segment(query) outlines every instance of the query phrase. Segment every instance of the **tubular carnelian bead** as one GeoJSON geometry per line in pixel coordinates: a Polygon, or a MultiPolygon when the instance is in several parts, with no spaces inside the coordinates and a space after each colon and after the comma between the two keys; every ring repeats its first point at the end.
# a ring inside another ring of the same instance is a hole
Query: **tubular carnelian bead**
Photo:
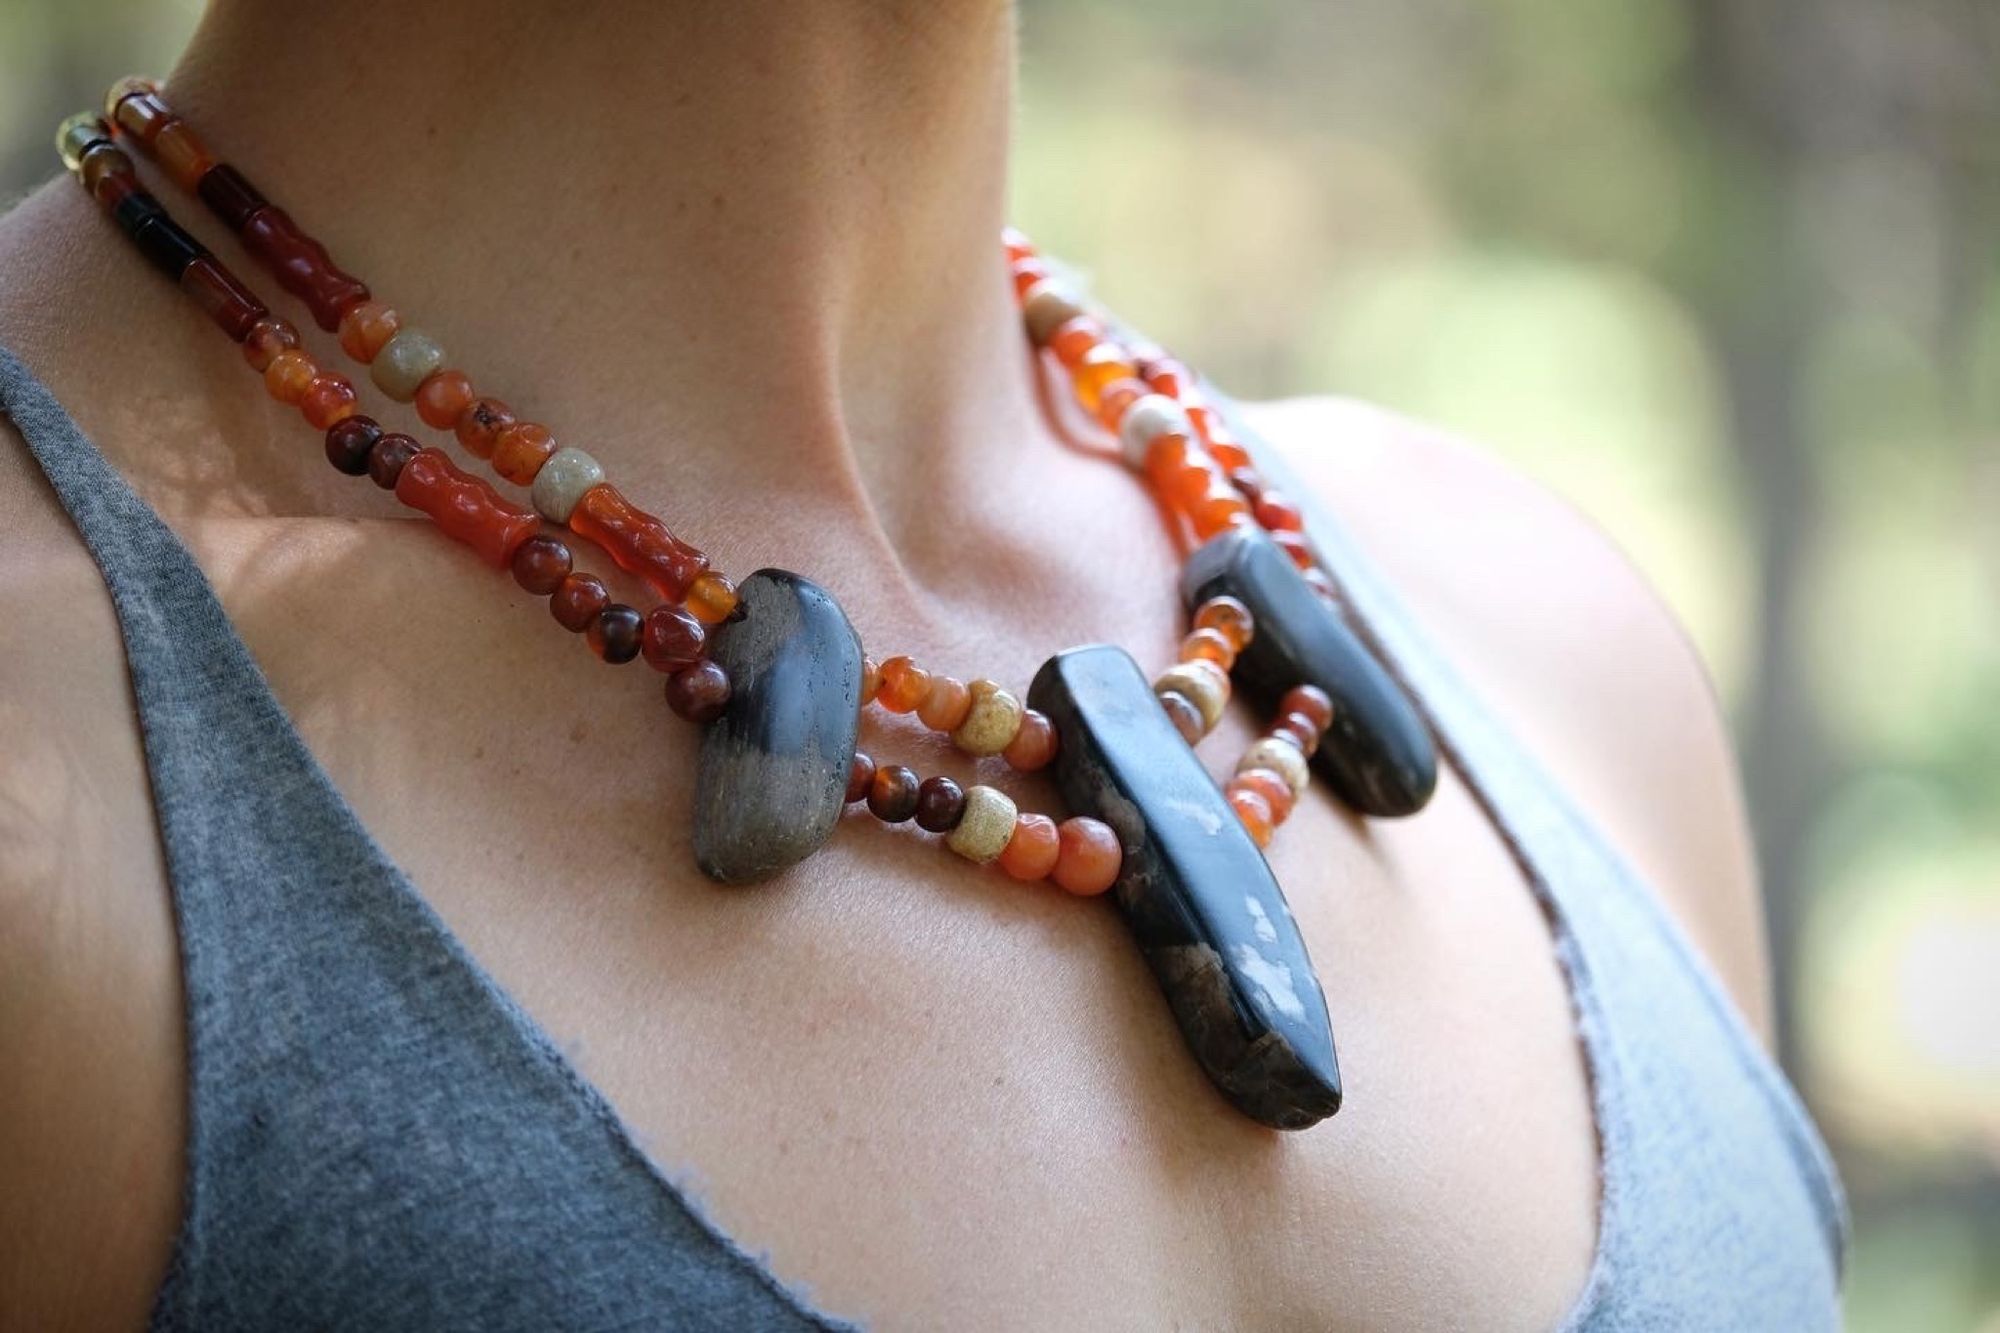
{"type": "Polygon", "coordinates": [[[427,424],[439,430],[453,430],[474,397],[470,380],[464,373],[456,370],[442,370],[426,378],[418,387],[414,401],[418,416],[427,424]]]}
{"type": "Polygon", "coordinates": [[[167,172],[184,190],[195,191],[202,177],[216,165],[215,158],[192,128],[177,117],[171,117],[154,130],[150,146],[156,158],[167,172]]]}
{"type": "Polygon", "coordinates": [[[179,285],[232,340],[240,343],[269,311],[257,297],[211,256],[205,256],[188,265],[180,274],[179,285]]]}
{"type": "Polygon", "coordinates": [[[682,602],[691,583],[707,568],[707,558],[702,552],[675,537],[662,521],[634,507],[609,483],[601,483],[585,493],[570,516],[570,529],[603,548],[621,568],[646,580],[666,601],[682,602]]]}
{"type": "Polygon", "coordinates": [[[404,465],[394,491],[399,501],[430,516],[447,535],[470,546],[482,559],[497,567],[506,565],[518,545],[536,532],[542,520],[533,510],[507,502],[489,484],[458,469],[441,450],[426,447],[404,465]]]}
{"type": "Polygon", "coordinates": [[[304,234],[284,211],[268,204],[251,214],[238,230],[244,245],[265,264],[283,289],[305,301],[320,328],[333,332],[348,309],[368,299],[369,292],[365,284],[335,266],[323,245],[304,234]]]}

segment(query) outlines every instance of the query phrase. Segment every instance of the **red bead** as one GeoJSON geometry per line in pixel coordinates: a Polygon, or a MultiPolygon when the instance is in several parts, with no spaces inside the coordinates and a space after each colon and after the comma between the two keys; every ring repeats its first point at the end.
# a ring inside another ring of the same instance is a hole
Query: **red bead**
{"type": "Polygon", "coordinates": [[[1046,266],[1036,259],[1025,258],[1012,264],[1012,277],[1014,289],[1017,298],[1024,297],[1030,288],[1049,276],[1046,266]]]}
{"type": "Polygon", "coordinates": [[[1231,781],[1230,788],[1253,791],[1264,799],[1274,826],[1283,822],[1294,808],[1296,797],[1282,775],[1268,768],[1252,768],[1236,775],[1231,781]]]}
{"type": "Polygon", "coordinates": [[[298,405],[307,422],[317,429],[324,430],[357,411],[358,398],[352,383],[340,374],[321,372],[310,381],[300,399],[298,405]]]}
{"type": "Polygon", "coordinates": [[[923,780],[918,789],[915,816],[918,826],[928,832],[945,833],[956,827],[962,819],[966,802],[965,794],[959,784],[950,778],[942,775],[934,775],[923,780]]]}
{"type": "Polygon", "coordinates": [[[1104,892],[1116,882],[1122,863],[1122,846],[1109,826],[1093,818],[1078,816],[1064,821],[1058,828],[1059,846],[1058,858],[1051,876],[1058,885],[1072,894],[1090,896],[1104,892]]]}
{"type": "Polygon", "coordinates": [[[1305,716],[1317,732],[1323,732],[1331,723],[1334,710],[1333,700],[1322,688],[1309,683],[1303,683],[1288,690],[1279,703],[1279,714],[1296,713],[1305,716]]]}
{"type": "Polygon", "coordinates": [[[704,649],[706,633],[702,623],[682,607],[661,604],[646,614],[642,651],[649,665],[662,672],[675,672],[699,660],[704,649]]]}
{"type": "Polygon", "coordinates": [[[260,374],[264,373],[278,353],[298,348],[301,343],[296,328],[283,319],[267,315],[255,322],[246,334],[242,344],[243,354],[247,363],[260,374]]]}
{"type": "Polygon", "coordinates": [[[637,609],[625,604],[612,603],[600,610],[586,628],[586,638],[591,650],[607,663],[620,664],[628,662],[638,655],[643,631],[643,620],[637,609]]]}
{"type": "Polygon", "coordinates": [[[887,711],[900,714],[915,711],[928,697],[932,677],[907,656],[898,655],[882,663],[879,669],[881,683],[875,701],[887,711]]]}
{"type": "Polygon", "coordinates": [[[1303,754],[1312,755],[1318,745],[1320,733],[1308,717],[1300,713],[1285,713],[1269,727],[1268,734],[1289,740],[1298,747],[1303,754]]]}
{"type": "Polygon", "coordinates": [[[573,573],[566,577],[551,596],[549,604],[552,615],[562,627],[572,632],[585,632],[596,616],[610,601],[608,590],[602,581],[590,573],[573,573]]]}
{"type": "Polygon", "coordinates": [[[1296,567],[1302,570],[1310,568],[1316,563],[1312,548],[1301,532],[1283,530],[1273,530],[1269,534],[1273,542],[1286,552],[1296,567]]]}
{"type": "Polygon", "coordinates": [[[364,283],[335,267],[323,245],[302,233],[284,211],[267,204],[247,217],[238,231],[246,247],[264,263],[283,289],[306,302],[316,322],[324,331],[333,332],[348,309],[368,299],[369,292],[364,283]]]}
{"type": "Polygon", "coordinates": [[[1140,398],[1147,395],[1148,389],[1144,382],[1134,378],[1124,378],[1112,382],[1104,387],[1099,397],[1097,413],[1100,423],[1110,430],[1117,431],[1127,409],[1140,398]]]}
{"type": "Polygon", "coordinates": [[[455,433],[461,445],[474,456],[483,459],[491,458],[499,433],[516,421],[515,415],[505,403],[495,398],[481,397],[468,404],[455,424],[455,433]]]}
{"type": "Polygon", "coordinates": [[[382,348],[400,328],[400,317],[395,310],[377,300],[364,300],[348,306],[339,320],[337,336],[342,348],[351,358],[364,364],[371,363],[382,348]]]}
{"type": "Polygon", "coordinates": [[[426,424],[441,430],[454,429],[465,409],[472,403],[474,396],[470,379],[460,371],[447,369],[436,372],[426,378],[417,388],[414,403],[419,416],[426,424]]]}
{"type": "Polygon", "coordinates": [[[379,488],[394,491],[403,468],[420,450],[418,443],[410,436],[400,433],[387,433],[377,440],[369,453],[367,467],[371,479],[379,488]]]}
{"type": "Polygon", "coordinates": [[[1055,822],[1046,815],[1021,812],[1017,817],[1013,834],[997,859],[1002,870],[1016,880],[1033,881],[1047,878],[1057,864],[1060,848],[1060,836],[1055,822]]]}
{"type": "Polygon", "coordinates": [[[1255,502],[1254,515],[1258,523],[1269,530],[1295,532],[1303,528],[1303,517],[1300,509],[1281,493],[1274,490],[1266,490],[1255,502]]]}
{"type": "MultiPolygon", "coordinates": [[[[542,520],[534,511],[505,501],[489,484],[458,469],[440,449],[421,449],[402,469],[395,490],[398,500],[429,515],[447,535],[470,546],[482,559],[497,567],[506,564],[516,547],[538,529],[542,520]]],[[[634,652],[637,646],[635,625],[634,652]]]]}
{"type": "Polygon", "coordinates": [[[851,760],[845,795],[846,803],[851,804],[867,799],[875,771],[875,764],[870,755],[857,750],[851,760]]]}
{"type": "Polygon", "coordinates": [[[259,322],[270,314],[267,307],[212,256],[196,259],[184,269],[179,278],[179,285],[233,341],[242,342],[259,322]]]}
{"type": "Polygon", "coordinates": [[[705,659],[667,676],[665,696],[670,707],[677,715],[691,722],[705,724],[718,718],[725,709],[731,693],[730,681],[725,669],[712,660],[705,659]]]}
{"type": "Polygon", "coordinates": [[[508,480],[522,486],[531,484],[543,465],[557,450],[558,446],[552,433],[546,426],[532,422],[516,422],[500,430],[495,438],[491,458],[492,469],[508,480]]]}
{"type": "Polygon", "coordinates": [[[1104,339],[1105,331],[1101,323],[1087,314],[1071,318],[1056,327],[1051,336],[1048,346],[1059,362],[1067,368],[1073,369],[1082,362],[1085,356],[1104,339]]]}
{"type": "Polygon", "coordinates": [[[361,415],[351,415],[337,422],[326,430],[325,450],[328,460],[338,471],[351,476],[361,476],[369,471],[372,450],[383,434],[379,424],[371,418],[361,415]]]}
{"type": "Polygon", "coordinates": [[[635,507],[608,483],[591,488],[578,503],[569,520],[570,529],[602,547],[622,569],[640,576],[665,600],[677,603],[684,599],[690,584],[707,566],[707,558],[701,551],[678,539],[661,520],[635,507]]]}
{"type": "Polygon", "coordinates": [[[518,585],[532,595],[547,596],[554,594],[572,572],[573,557],[568,545],[559,538],[546,532],[540,532],[522,541],[516,548],[511,559],[512,572],[518,585]]]}
{"type": "Polygon", "coordinates": [[[1004,760],[1017,772],[1034,772],[1044,767],[1053,759],[1058,747],[1057,734],[1048,718],[1037,710],[1027,709],[1023,713],[1019,726],[1014,738],[1002,752],[1004,760]]]}
{"type": "Polygon", "coordinates": [[[1228,482],[1251,503],[1254,508],[1260,502],[1265,490],[1265,485],[1261,474],[1253,468],[1241,467],[1230,470],[1227,475],[1228,482]]]}

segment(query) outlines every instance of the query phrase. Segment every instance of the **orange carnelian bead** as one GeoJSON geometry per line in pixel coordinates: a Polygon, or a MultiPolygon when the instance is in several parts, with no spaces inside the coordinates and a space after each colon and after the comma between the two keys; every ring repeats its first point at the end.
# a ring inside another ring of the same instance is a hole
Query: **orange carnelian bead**
{"type": "Polygon", "coordinates": [[[1123,378],[1112,382],[1104,388],[1099,397],[1097,418],[1108,430],[1117,431],[1129,406],[1148,393],[1147,387],[1142,381],[1132,378],[1123,378]]]}
{"type": "Polygon", "coordinates": [[[1303,517],[1300,509],[1281,493],[1274,490],[1266,490],[1255,498],[1254,514],[1258,523],[1269,530],[1298,531],[1303,527],[1303,517]]]}
{"type": "Polygon", "coordinates": [[[372,362],[381,349],[400,329],[400,315],[382,301],[369,299],[350,306],[342,315],[338,325],[337,337],[342,348],[350,357],[365,364],[372,362]]]}
{"type": "Polygon", "coordinates": [[[1252,768],[1236,775],[1231,781],[1230,788],[1253,791],[1264,799],[1274,826],[1281,824],[1288,818],[1294,807],[1296,796],[1282,775],[1269,768],[1252,768]]]}
{"type": "Polygon", "coordinates": [[[290,405],[297,405],[319,372],[311,356],[295,348],[281,351],[272,357],[264,371],[267,388],[273,398],[290,405]]]}
{"type": "Polygon", "coordinates": [[[862,678],[860,690],[860,706],[864,708],[876,699],[879,694],[881,686],[880,666],[872,657],[864,656],[862,666],[862,678]]]}
{"type": "Polygon", "coordinates": [[[556,452],[558,445],[548,427],[532,422],[516,422],[501,430],[496,437],[490,462],[494,470],[508,480],[520,485],[530,485],[544,463],[556,452]]]}
{"type": "Polygon", "coordinates": [[[1012,266],[1012,282],[1017,299],[1025,296],[1029,289],[1049,276],[1048,268],[1036,258],[1025,257],[1014,262],[1012,266]]]}
{"type": "Polygon", "coordinates": [[[281,318],[267,315],[252,325],[242,342],[243,354],[247,363],[260,374],[267,371],[272,361],[280,352],[298,348],[300,340],[296,328],[281,318]]]}
{"type": "Polygon", "coordinates": [[[662,521],[631,504],[611,485],[602,482],[584,494],[569,517],[570,529],[603,548],[622,569],[641,576],[663,599],[677,603],[684,600],[689,586],[707,567],[707,557],[697,549],[677,538],[662,521]]]}
{"type": "Polygon", "coordinates": [[[1016,818],[1014,829],[998,858],[998,863],[1003,871],[1016,880],[1032,881],[1046,878],[1056,866],[1060,851],[1060,836],[1055,822],[1047,816],[1033,813],[1019,813],[1016,818]]]}
{"type": "Polygon", "coordinates": [[[1010,263],[1016,261],[1034,256],[1036,252],[1034,245],[1024,233],[1011,226],[1006,226],[1002,231],[1003,248],[1010,263]]]}
{"type": "Polygon", "coordinates": [[[453,427],[457,439],[468,452],[481,459],[491,459],[499,433],[516,422],[516,416],[504,402],[490,397],[480,397],[467,404],[453,427]]]}
{"type": "Polygon", "coordinates": [[[1227,670],[1233,667],[1238,650],[1232,641],[1218,629],[1199,627],[1190,631],[1183,639],[1177,660],[1183,662],[1198,660],[1210,661],[1227,670]]]}
{"type": "Polygon", "coordinates": [[[736,610],[739,599],[737,589],[731,580],[717,571],[709,570],[700,575],[690,585],[686,600],[687,609],[699,620],[708,625],[718,624],[728,619],[736,610]]]}
{"type": "Polygon", "coordinates": [[[1259,793],[1250,789],[1232,784],[1227,799],[1257,846],[1261,848],[1268,846],[1274,830],[1274,817],[1270,807],[1259,793]]]}
{"type": "Polygon", "coordinates": [[[1215,439],[1208,442],[1208,447],[1212,455],[1225,471],[1250,467],[1252,462],[1249,452],[1232,439],[1215,439]]]}
{"type": "Polygon", "coordinates": [[[963,722],[971,706],[971,694],[964,682],[947,675],[931,676],[926,694],[917,709],[920,720],[930,729],[947,732],[954,730],[963,722]]]}
{"type": "Polygon", "coordinates": [[[202,177],[216,164],[215,158],[191,127],[178,118],[170,118],[157,128],[150,145],[156,159],[179,186],[190,191],[196,190],[202,177]]]}
{"type": "Polygon", "coordinates": [[[1223,532],[1237,522],[1248,518],[1248,505],[1232,490],[1217,490],[1209,493],[1188,507],[1188,516],[1198,539],[1205,541],[1223,532]]]}
{"type": "Polygon", "coordinates": [[[1072,369],[1080,363],[1089,351],[1103,340],[1105,331],[1101,323],[1089,315],[1079,315],[1063,322],[1051,334],[1048,347],[1061,365],[1072,369]]]}
{"type": "MultiPolygon", "coordinates": [[[[459,470],[441,450],[426,447],[407,462],[398,477],[395,492],[397,500],[430,516],[447,535],[470,546],[480,557],[496,567],[508,564],[516,547],[539,529],[542,521],[534,510],[510,503],[483,480],[459,470]]],[[[633,654],[638,646],[638,613],[630,615],[633,654]]]]}
{"type": "Polygon", "coordinates": [[[1076,398],[1085,411],[1093,414],[1098,411],[1101,392],[1114,382],[1134,375],[1134,368],[1117,347],[1109,343],[1101,342],[1088,351],[1071,371],[1076,398]]]}
{"type": "Polygon", "coordinates": [[[1225,594],[1210,599],[1198,606],[1191,623],[1198,629],[1210,629],[1218,632],[1227,639],[1235,650],[1239,652],[1248,647],[1254,635],[1254,620],[1247,606],[1238,599],[1225,594]]]}
{"type": "Polygon", "coordinates": [[[1286,552],[1296,567],[1302,570],[1310,568],[1314,565],[1315,559],[1310,545],[1303,535],[1297,531],[1275,530],[1269,534],[1273,542],[1286,552]]]}
{"type": "Polygon", "coordinates": [[[1037,710],[1027,709],[1023,713],[1016,735],[1002,752],[1003,759],[1015,770],[1021,772],[1033,772],[1045,767],[1053,758],[1058,748],[1057,734],[1048,718],[1037,710]]]}
{"type": "Polygon", "coordinates": [[[352,384],[346,377],[333,373],[321,372],[313,377],[300,397],[298,404],[306,420],[316,429],[325,430],[357,411],[357,396],[352,384]]]}
{"type": "Polygon", "coordinates": [[[929,673],[920,667],[909,656],[899,655],[883,661],[879,669],[881,687],[875,699],[886,711],[905,715],[916,709],[928,696],[931,680],[929,673]]]}
{"type": "Polygon", "coordinates": [[[1103,893],[1116,882],[1122,862],[1122,848],[1116,835],[1108,825],[1089,817],[1079,816],[1065,820],[1058,828],[1059,849],[1057,861],[1051,876],[1058,885],[1072,894],[1087,896],[1103,893]]]}
{"type": "Polygon", "coordinates": [[[1297,712],[1308,718],[1316,730],[1323,732],[1331,723],[1334,710],[1333,702],[1324,689],[1309,683],[1303,683],[1294,687],[1283,696],[1279,705],[1280,714],[1297,712]]]}
{"type": "Polygon", "coordinates": [[[1320,731],[1304,713],[1289,712],[1283,714],[1267,728],[1266,734],[1292,741],[1304,755],[1311,756],[1317,748],[1320,738],[1320,731]]]}
{"type": "Polygon", "coordinates": [[[1186,388],[1189,377],[1186,368],[1179,363],[1170,359],[1164,359],[1148,365],[1145,369],[1145,379],[1152,391],[1178,400],[1186,388]]]}
{"type": "Polygon", "coordinates": [[[475,400],[471,383],[465,374],[456,370],[443,370],[434,373],[421,382],[417,389],[414,402],[418,415],[427,424],[439,430],[453,430],[465,410],[475,400]]]}

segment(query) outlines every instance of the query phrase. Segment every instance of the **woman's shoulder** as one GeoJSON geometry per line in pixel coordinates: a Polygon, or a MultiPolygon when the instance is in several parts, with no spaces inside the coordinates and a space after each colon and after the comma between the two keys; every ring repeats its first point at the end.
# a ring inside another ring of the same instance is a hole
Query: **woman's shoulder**
{"type": "Polygon", "coordinates": [[[1681,624],[1614,539],[1555,493],[1462,438],[1348,398],[1315,397],[1252,405],[1248,418],[1342,523],[1456,669],[1662,896],[1721,975],[1756,1030],[1769,1036],[1769,998],[1761,903],[1737,767],[1713,683],[1681,624]]]}

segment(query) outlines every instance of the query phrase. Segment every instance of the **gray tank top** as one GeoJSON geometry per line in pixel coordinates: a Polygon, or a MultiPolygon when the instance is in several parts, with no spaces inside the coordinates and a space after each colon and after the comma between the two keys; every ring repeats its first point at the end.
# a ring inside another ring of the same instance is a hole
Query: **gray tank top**
{"type": "MultiPolygon", "coordinates": [[[[103,572],[121,627],[173,894],[185,984],[190,1114],[184,1218],[151,1321],[156,1329],[793,1329],[841,1327],[705,1219],[696,1200],[649,1159],[603,1098],[465,950],[368,834],[299,739],[188,551],[17,360],[0,348],[0,397],[103,572]]],[[[1662,905],[1470,695],[1324,512],[1311,515],[1315,535],[1369,636],[1420,702],[1446,750],[1518,860],[1550,920],[1590,1074],[1601,1149],[1602,1197],[1597,1255],[1568,1328],[1598,1330],[1717,1328],[1806,1330],[1835,1327],[1847,1221],[1836,1173],[1798,1099],[1662,905]]],[[[1283,473],[1266,448],[1259,465],[1283,473]]]]}

